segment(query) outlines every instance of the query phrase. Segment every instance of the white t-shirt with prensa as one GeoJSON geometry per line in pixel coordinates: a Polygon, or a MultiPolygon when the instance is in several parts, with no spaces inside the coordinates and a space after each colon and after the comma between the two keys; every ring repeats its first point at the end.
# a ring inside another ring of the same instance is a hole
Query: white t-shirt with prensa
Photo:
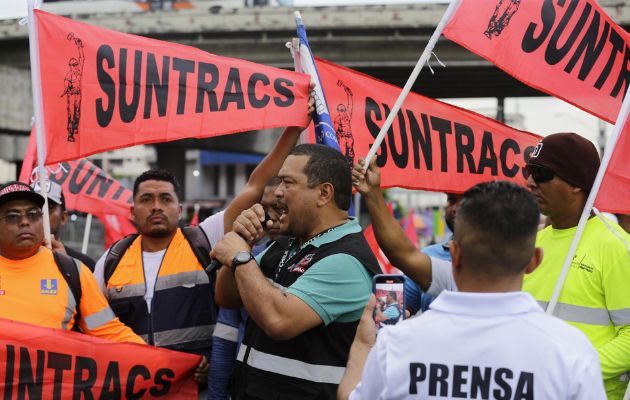
{"type": "Polygon", "coordinates": [[[559,319],[545,314],[530,294],[523,292],[497,293],[473,293],[444,291],[421,316],[384,328],[380,331],[375,345],[369,353],[360,382],[350,396],[351,400],[405,399],[486,398],[561,400],[605,400],[598,354],[582,332],[559,319]]]}
{"type": "MultiPolygon", "coordinates": [[[[146,289],[144,297],[148,307],[149,312],[151,312],[151,304],[154,293],[155,284],[166,249],[156,252],[149,252],[143,251],[144,274],[146,289]]],[[[224,212],[222,211],[207,218],[199,224],[200,227],[207,236],[212,247],[224,236],[224,212]]],[[[104,265],[109,249],[108,249],[97,262],[94,271],[94,275],[99,286],[102,292],[105,293],[104,270],[104,265]]]]}

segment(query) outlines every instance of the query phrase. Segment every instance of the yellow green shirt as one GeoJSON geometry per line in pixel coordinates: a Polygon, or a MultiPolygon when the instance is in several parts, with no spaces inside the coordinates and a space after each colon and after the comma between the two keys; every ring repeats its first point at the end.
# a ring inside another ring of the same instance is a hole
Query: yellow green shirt
{"type": "MultiPolygon", "coordinates": [[[[618,234],[612,233],[599,218],[595,217],[588,221],[565,282],[554,315],[566,321],[584,332],[599,353],[604,382],[609,399],[622,399],[628,382],[627,377],[630,370],[630,249],[630,236],[615,223],[607,221],[618,234]]],[[[536,246],[543,249],[543,260],[534,272],[525,276],[523,290],[530,293],[545,309],[552,294],[576,229],[555,229],[550,226],[537,233],[536,246]]]]}

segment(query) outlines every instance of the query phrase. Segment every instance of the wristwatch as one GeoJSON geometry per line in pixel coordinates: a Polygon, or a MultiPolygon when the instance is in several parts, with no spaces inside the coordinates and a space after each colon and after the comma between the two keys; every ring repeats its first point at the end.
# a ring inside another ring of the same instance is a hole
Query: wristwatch
{"type": "Polygon", "coordinates": [[[235,256],[232,261],[231,266],[232,271],[234,272],[237,267],[242,264],[246,264],[247,263],[255,257],[250,253],[252,252],[244,251],[239,251],[235,256]]]}

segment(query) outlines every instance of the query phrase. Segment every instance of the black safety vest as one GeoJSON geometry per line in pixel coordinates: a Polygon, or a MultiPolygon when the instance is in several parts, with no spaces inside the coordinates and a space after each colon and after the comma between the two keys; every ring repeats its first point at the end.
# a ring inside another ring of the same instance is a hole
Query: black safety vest
{"type": "MultiPolygon", "coordinates": [[[[232,379],[232,397],[237,400],[250,398],[283,400],[306,399],[335,399],[338,381],[328,376],[316,381],[291,376],[301,367],[292,369],[295,361],[313,365],[315,370],[323,366],[323,370],[343,373],[359,321],[347,323],[333,322],[326,326],[322,324],[307,331],[290,340],[278,341],[269,338],[265,333],[250,317],[247,323],[243,342],[232,379]],[[271,358],[272,369],[279,368],[274,372],[262,369],[271,358]]],[[[321,259],[335,254],[344,253],[355,257],[372,275],[380,272],[379,266],[362,233],[358,232],[349,234],[337,241],[324,244],[320,247],[308,246],[287,260],[282,271],[272,268],[278,265],[285,251],[281,246],[273,245],[264,255],[261,260],[261,268],[267,276],[283,287],[289,287],[311,266],[321,259]],[[275,271],[276,276],[271,277],[269,271],[275,271]]]]}
{"type": "Polygon", "coordinates": [[[106,296],[116,316],[149,344],[170,349],[209,356],[212,345],[212,335],[218,311],[214,301],[214,289],[206,273],[195,254],[189,242],[178,232],[166,250],[158,274],[150,314],[144,296],[146,287],[142,265],[132,265],[136,271],[128,276],[124,275],[125,270],[118,271],[122,266],[131,264],[127,259],[132,251],[140,254],[135,257],[142,257],[139,237],[134,240],[132,244],[124,253],[116,269],[106,282],[106,296]],[[166,266],[168,260],[172,260],[175,264],[166,266]],[[178,257],[169,255],[173,251],[178,257]]]}

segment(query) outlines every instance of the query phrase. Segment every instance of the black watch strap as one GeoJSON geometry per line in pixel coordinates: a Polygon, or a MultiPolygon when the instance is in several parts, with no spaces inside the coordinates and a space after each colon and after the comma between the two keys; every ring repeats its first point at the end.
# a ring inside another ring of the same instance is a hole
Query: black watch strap
{"type": "Polygon", "coordinates": [[[239,251],[235,256],[232,261],[231,266],[232,271],[234,272],[236,268],[240,265],[245,264],[254,259],[254,256],[250,253],[252,252],[243,251],[239,251]]]}

